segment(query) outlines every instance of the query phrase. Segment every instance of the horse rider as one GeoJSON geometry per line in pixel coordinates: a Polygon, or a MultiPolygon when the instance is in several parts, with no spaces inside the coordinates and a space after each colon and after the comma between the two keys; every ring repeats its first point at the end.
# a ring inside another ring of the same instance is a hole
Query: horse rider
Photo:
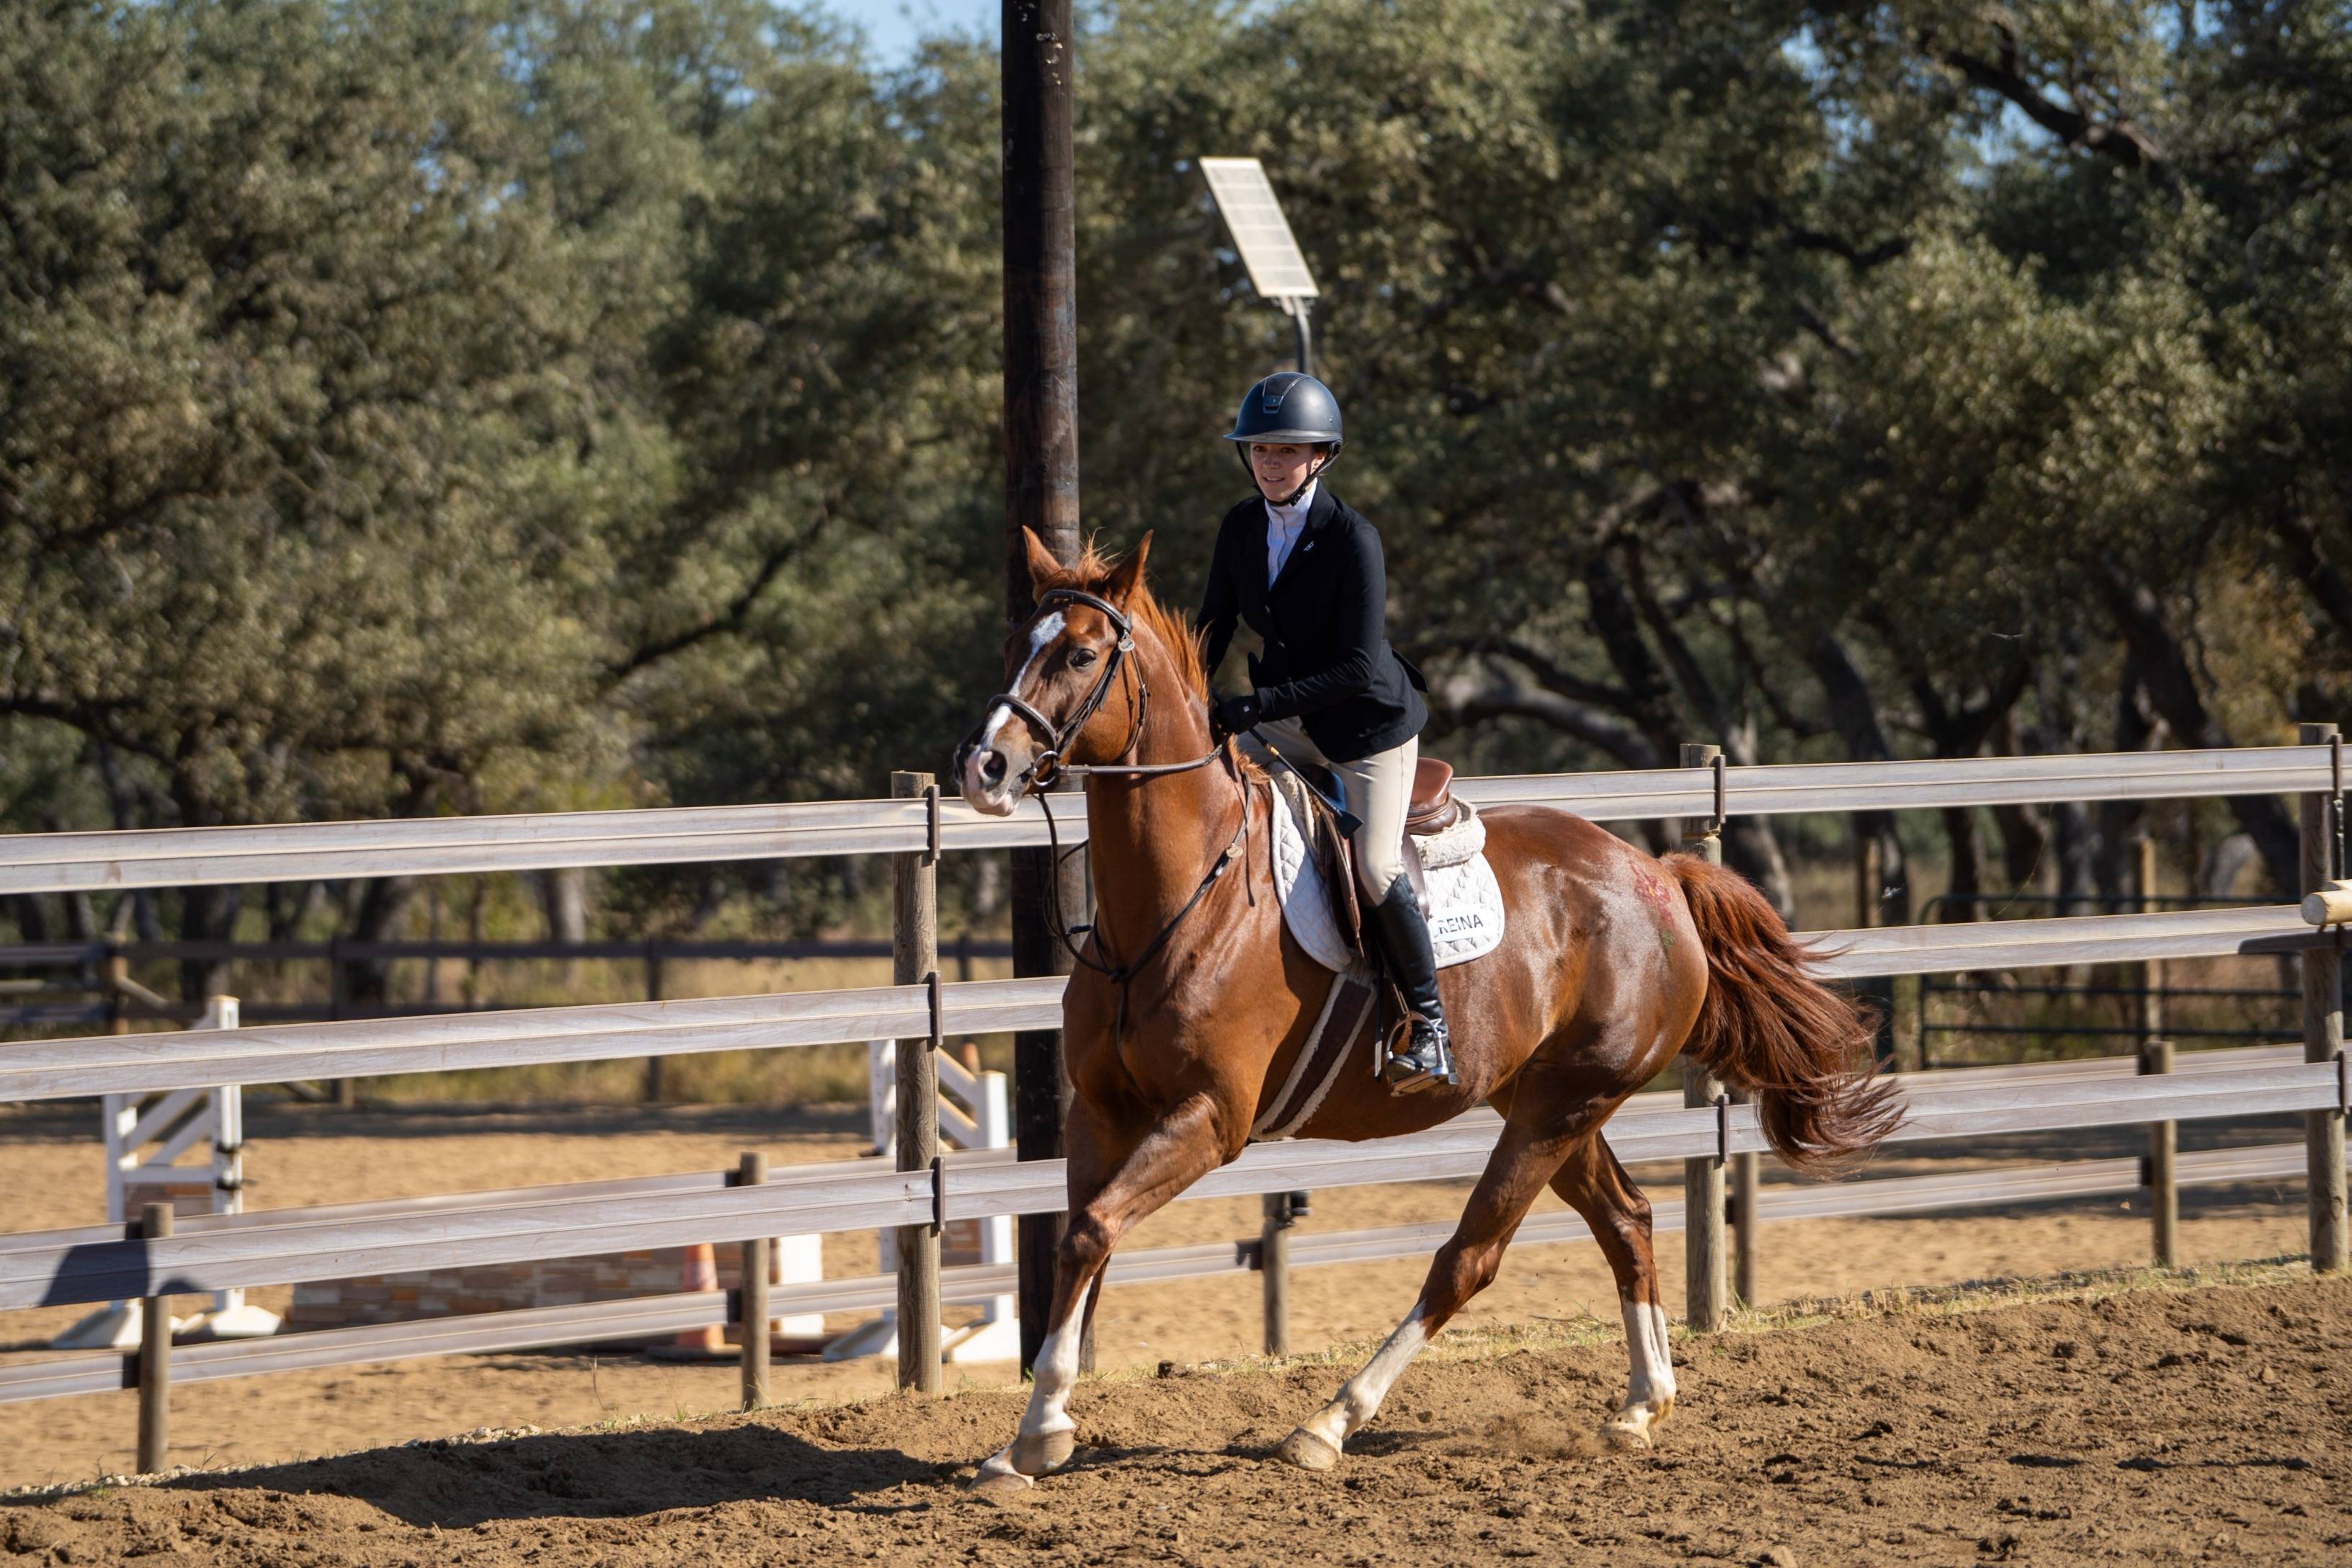
{"type": "Polygon", "coordinates": [[[1206,633],[1206,667],[1213,679],[1241,618],[1264,637],[1264,653],[1249,659],[1251,690],[1213,699],[1216,721],[1227,733],[1255,735],[1286,755],[1320,762],[1339,778],[1348,811],[1360,823],[1350,842],[1373,932],[1408,1008],[1410,1037],[1385,1061],[1382,1077],[1398,1095],[1455,1080],[1431,936],[1403,863],[1403,836],[1425,708],[1425,679],[1387,641],[1385,570],[1381,538],[1372,525],[1320,483],[1344,443],[1339,405],[1325,384],[1302,373],[1269,374],[1248,390],[1226,440],[1234,442],[1258,493],[1233,508],[1221,522],[1198,623],[1206,633]]]}

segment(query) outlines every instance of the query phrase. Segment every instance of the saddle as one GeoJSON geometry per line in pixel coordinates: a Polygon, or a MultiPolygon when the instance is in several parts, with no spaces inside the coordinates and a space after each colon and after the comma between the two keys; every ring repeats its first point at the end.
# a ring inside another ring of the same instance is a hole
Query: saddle
{"type": "MultiPolygon", "coordinates": [[[[1339,928],[1354,952],[1367,952],[1359,889],[1352,864],[1352,847],[1329,801],[1342,794],[1329,771],[1309,762],[1276,766],[1270,772],[1304,831],[1311,856],[1328,892],[1339,928]]],[[[1460,809],[1449,793],[1454,769],[1442,760],[1419,758],[1409,796],[1402,856],[1406,871],[1424,918],[1431,912],[1426,874],[1417,840],[1444,831],[1457,821],[1460,809]]]]}

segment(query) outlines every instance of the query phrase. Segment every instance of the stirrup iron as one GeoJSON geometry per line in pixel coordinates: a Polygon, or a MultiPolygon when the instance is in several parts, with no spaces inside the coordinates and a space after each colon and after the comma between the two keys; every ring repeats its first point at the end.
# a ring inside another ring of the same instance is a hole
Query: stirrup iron
{"type": "Polygon", "coordinates": [[[1407,1043],[1402,1049],[1392,1050],[1382,1063],[1381,1077],[1395,1096],[1411,1095],[1439,1082],[1450,1086],[1457,1080],[1448,1041],[1443,1027],[1417,1015],[1408,1015],[1410,1031],[1407,1043]]]}

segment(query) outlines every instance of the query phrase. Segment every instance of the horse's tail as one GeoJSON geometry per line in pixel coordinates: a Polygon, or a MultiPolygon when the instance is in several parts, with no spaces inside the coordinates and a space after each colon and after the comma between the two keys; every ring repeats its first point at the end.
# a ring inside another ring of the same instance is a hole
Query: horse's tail
{"type": "Polygon", "coordinates": [[[1819,983],[1809,971],[1820,955],[1794,940],[1770,904],[1739,874],[1679,853],[1664,859],[1683,890],[1708,963],[1708,989],[1685,1048],[1716,1074],[1755,1097],[1762,1129],[1772,1146],[1790,1165],[1815,1170],[1870,1149],[1895,1129],[1902,1118],[1890,1084],[1874,1079],[1875,1010],[1819,983]]]}

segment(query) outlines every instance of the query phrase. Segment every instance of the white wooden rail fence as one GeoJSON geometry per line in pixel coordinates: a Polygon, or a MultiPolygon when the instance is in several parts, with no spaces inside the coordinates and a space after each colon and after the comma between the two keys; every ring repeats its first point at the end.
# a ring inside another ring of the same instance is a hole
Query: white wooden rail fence
{"type": "MultiPolygon", "coordinates": [[[[929,990],[913,985],[363,1021],[257,1026],[223,1035],[184,1031],[26,1042],[0,1047],[0,1101],[293,1079],[374,1076],[921,1037],[929,1029],[929,990]]],[[[2293,904],[2272,907],[1808,932],[1802,938],[1831,952],[1823,972],[1839,978],[2136,960],[2294,952],[2333,940],[2315,933],[2293,904]]],[[[941,986],[944,1033],[964,1035],[1057,1027],[1062,979],[951,982],[941,986]]]]}
{"type": "MultiPolygon", "coordinates": [[[[0,840],[0,894],[857,854],[924,849],[930,824],[922,800],[867,801],[31,835],[0,840]]],[[[1725,768],[1724,810],[1730,816],[2333,792],[2332,748],[2319,744],[2289,747],[1725,768]]],[[[1455,793],[1480,805],[1554,805],[1599,822],[1707,816],[1716,805],[1707,773],[1664,769],[1598,774],[1517,775],[1455,780],[1455,793]]],[[[1007,818],[987,817],[950,798],[940,805],[940,846],[947,851],[1045,845],[1042,810],[1031,800],[1007,818]]],[[[1065,843],[1084,839],[1083,815],[1066,813],[1065,843]]]]}
{"type": "MultiPolygon", "coordinates": [[[[188,1218],[166,1239],[128,1240],[117,1226],[0,1236],[0,1309],[215,1290],[400,1269],[587,1255],[697,1239],[713,1242],[1055,1210],[1064,1205],[1062,1164],[986,1155],[948,1157],[939,1177],[848,1164],[785,1168],[760,1185],[732,1186],[722,1173],[188,1218]]],[[[2248,953],[2305,953],[2305,1048],[2195,1053],[2172,1076],[2138,1078],[2118,1060],[1932,1074],[1904,1080],[1909,1116],[1895,1141],[2291,1112],[2306,1116],[2306,1144],[2182,1155],[2179,1181],[2310,1177],[2315,1267],[2342,1267],[2344,1193],[2340,935],[2313,931],[2294,906],[1809,933],[1837,977],[2248,953]]],[[[871,987],[814,993],[0,1045],[0,1100],[110,1093],[1044,1028],[1058,1025],[1060,979],[871,987]]],[[[0,893],[1009,847],[1045,842],[1037,807],[988,819],[954,802],[888,801],[32,836],[0,840],[0,893]]],[[[2271,794],[2303,797],[2307,879],[2343,873],[2326,858],[2342,787],[2340,752],[2316,744],[2236,750],[1722,769],[1719,781],[1689,770],[1456,780],[1455,792],[1482,805],[1556,805],[1596,820],[2271,794]]],[[[173,1376],[185,1381],[428,1354],[661,1334],[725,1320],[723,1300],[708,1293],[322,1331],[176,1351],[173,1376]]],[[[1411,1137],[1361,1144],[1298,1142],[1255,1147],[1186,1194],[1199,1198],[1475,1175],[1496,1133],[1490,1111],[1411,1137]]],[[[2137,1187],[2135,1162],[2095,1160],[2042,1168],[1872,1181],[1765,1194],[1757,1219],[1944,1208],[2137,1187]]],[[[1627,1163],[1731,1155],[1765,1149],[1750,1107],[1684,1109],[1665,1095],[1640,1097],[1611,1121],[1610,1141],[1627,1163]]],[[[136,1375],[131,1359],[100,1354],[0,1368],[0,1402],[126,1386],[136,1375]]],[[[1299,1266],[1425,1252],[1452,1229],[1443,1225],[1296,1238],[1289,1261],[1299,1266]]],[[[1179,1278],[1250,1266],[1244,1244],[1144,1252],[1115,1260],[1112,1279],[1179,1278]]],[[[887,1277],[787,1289],[772,1299],[772,1311],[862,1310],[898,1300],[887,1277]]],[[[972,1300],[1010,1288],[1003,1265],[947,1270],[946,1299],[972,1300]]],[[[1522,1228],[1521,1242],[1583,1237],[1574,1215],[1547,1215],[1522,1228]]],[[[1659,1205],[1661,1229],[1684,1223],[1679,1205],[1659,1205]]]]}

